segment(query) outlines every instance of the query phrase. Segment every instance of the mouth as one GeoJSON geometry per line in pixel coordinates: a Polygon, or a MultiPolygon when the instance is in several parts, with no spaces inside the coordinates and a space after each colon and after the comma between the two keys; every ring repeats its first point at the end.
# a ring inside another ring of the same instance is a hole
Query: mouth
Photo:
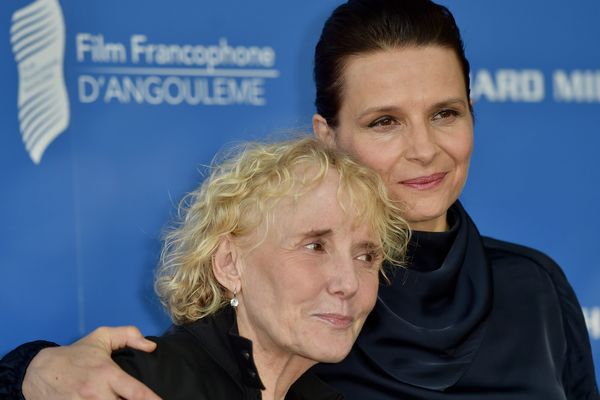
{"type": "Polygon", "coordinates": [[[428,190],[439,186],[444,179],[448,172],[439,172],[428,176],[424,176],[406,180],[400,181],[400,185],[401,184],[415,190],[428,190]]]}
{"type": "Polygon", "coordinates": [[[354,318],[348,315],[337,314],[333,313],[322,313],[312,315],[319,320],[334,327],[334,328],[343,329],[347,328],[351,326],[354,320],[354,318]]]}

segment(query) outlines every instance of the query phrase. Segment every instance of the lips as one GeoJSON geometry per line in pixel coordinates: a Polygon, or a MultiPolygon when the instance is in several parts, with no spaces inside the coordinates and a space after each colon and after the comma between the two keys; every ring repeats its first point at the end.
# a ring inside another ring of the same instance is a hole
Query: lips
{"type": "Polygon", "coordinates": [[[443,180],[447,174],[447,172],[442,172],[438,173],[435,173],[431,175],[418,177],[416,178],[404,180],[399,183],[413,189],[420,190],[426,190],[434,188],[440,185],[443,180]]]}
{"type": "Polygon", "coordinates": [[[346,328],[352,325],[354,318],[350,316],[346,315],[337,314],[331,313],[324,313],[322,314],[315,314],[314,316],[320,320],[331,325],[336,328],[346,328]]]}

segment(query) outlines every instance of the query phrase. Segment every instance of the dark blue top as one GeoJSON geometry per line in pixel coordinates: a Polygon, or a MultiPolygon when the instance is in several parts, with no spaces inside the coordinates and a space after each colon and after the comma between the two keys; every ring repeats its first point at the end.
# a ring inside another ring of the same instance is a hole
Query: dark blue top
{"type": "Polygon", "coordinates": [[[581,309],[573,291],[559,267],[544,254],[521,246],[481,237],[472,221],[458,202],[449,211],[450,231],[441,233],[415,232],[411,241],[408,270],[398,272],[391,285],[381,287],[378,301],[351,353],[341,364],[316,367],[318,374],[343,393],[346,399],[426,399],[430,400],[495,399],[599,399],[588,335],[581,309]]]}

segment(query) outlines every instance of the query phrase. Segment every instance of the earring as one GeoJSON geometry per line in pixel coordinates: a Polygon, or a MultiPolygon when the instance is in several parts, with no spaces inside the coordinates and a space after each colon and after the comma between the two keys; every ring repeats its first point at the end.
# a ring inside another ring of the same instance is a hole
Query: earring
{"type": "Polygon", "coordinates": [[[239,301],[237,297],[237,291],[238,290],[234,289],[233,294],[233,296],[230,300],[230,304],[233,308],[237,308],[239,304],[239,301]]]}

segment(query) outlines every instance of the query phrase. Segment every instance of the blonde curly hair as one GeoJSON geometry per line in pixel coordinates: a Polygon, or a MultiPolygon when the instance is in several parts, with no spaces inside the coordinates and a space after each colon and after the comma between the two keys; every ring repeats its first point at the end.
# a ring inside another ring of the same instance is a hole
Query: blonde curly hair
{"type": "Polygon", "coordinates": [[[257,229],[263,221],[269,221],[272,210],[279,200],[288,196],[300,196],[323,181],[330,169],[337,170],[339,177],[338,197],[343,194],[347,200],[343,204],[363,223],[370,224],[373,232],[377,234],[383,259],[401,266],[410,234],[409,227],[402,217],[400,208],[389,199],[385,185],[377,173],[356,163],[348,156],[328,147],[312,137],[303,136],[295,139],[273,143],[247,143],[229,154],[222,162],[213,163],[210,175],[199,188],[185,196],[179,207],[178,220],[165,237],[155,283],[155,289],[172,320],[178,324],[194,321],[216,312],[229,302],[228,290],[219,283],[213,274],[212,263],[213,256],[222,238],[228,235],[242,238],[257,229]]]}

